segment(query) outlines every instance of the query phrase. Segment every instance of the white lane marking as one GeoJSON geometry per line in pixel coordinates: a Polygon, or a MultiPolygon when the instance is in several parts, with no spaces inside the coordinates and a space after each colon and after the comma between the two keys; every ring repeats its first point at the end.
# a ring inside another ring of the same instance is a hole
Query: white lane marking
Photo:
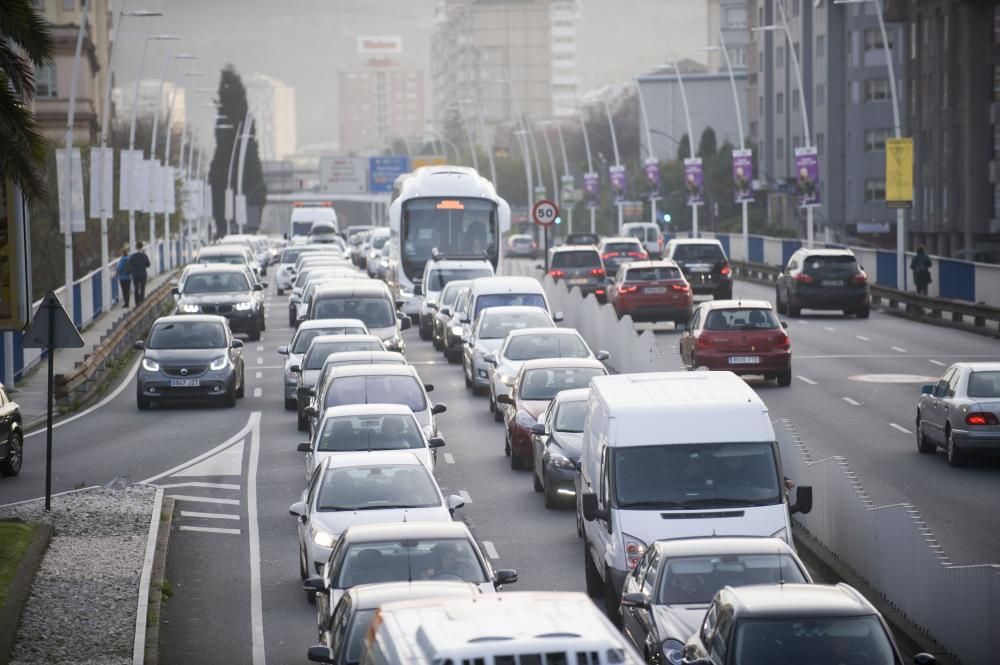
{"type": "Polygon", "coordinates": [[[170,477],[192,477],[241,476],[244,447],[244,443],[241,441],[236,444],[214,455],[175,473],[170,477]]]}
{"type": "Polygon", "coordinates": [[[947,365],[946,364],[940,361],[933,359],[929,359],[928,362],[937,366],[943,367],[947,365]]]}
{"type": "Polygon", "coordinates": [[[258,387],[254,389],[253,397],[258,398],[262,396],[262,388],[258,387]]]}
{"type": "Polygon", "coordinates": [[[870,341],[870,338],[860,335],[856,335],[856,338],[862,341],[870,341]]]}
{"type": "Polygon", "coordinates": [[[278,369],[284,369],[284,365],[280,365],[276,366],[263,366],[257,368],[261,370],[278,369]]]}
{"type": "Polygon", "coordinates": [[[178,527],[180,531],[204,532],[209,533],[213,533],[237,535],[241,533],[240,529],[223,528],[213,527],[185,526],[187,525],[178,527]]]}
{"type": "Polygon", "coordinates": [[[455,462],[453,455],[450,453],[444,453],[444,458],[447,464],[454,464],[455,462]]]}
{"type": "Polygon", "coordinates": [[[237,520],[241,519],[239,515],[216,513],[209,513],[190,511],[184,511],[180,511],[180,515],[184,517],[211,519],[237,520]]]}
{"type": "Polygon", "coordinates": [[[243,427],[240,431],[228,440],[212,449],[157,475],[151,477],[141,481],[140,484],[148,484],[167,476],[174,474],[181,470],[194,465],[231,446],[238,442],[242,443],[250,423],[253,419],[251,415],[247,425],[243,427]]]}
{"type": "Polygon", "coordinates": [[[901,353],[906,353],[906,349],[900,347],[894,346],[890,348],[893,349],[891,350],[901,353]]]}
{"type": "Polygon", "coordinates": [[[261,412],[254,412],[251,416],[251,439],[247,476],[247,495],[248,527],[251,581],[250,598],[251,603],[252,659],[253,665],[265,665],[264,630],[262,612],[261,561],[257,498],[257,472],[259,459],[260,439],[260,424],[261,412]]]}
{"type": "Polygon", "coordinates": [[[259,345],[256,347],[256,351],[258,352],[262,352],[264,351],[264,347],[263,345],[259,345]]]}
{"type": "Polygon", "coordinates": [[[472,500],[470,494],[465,490],[461,490],[457,493],[462,497],[466,504],[471,504],[472,500]]]}
{"type": "MultiPolygon", "coordinates": [[[[126,387],[130,385],[138,370],[141,359],[141,354],[135,361],[122,383],[113,391],[98,403],[77,414],[62,420],[53,423],[53,429],[63,426],[88,415],[94,411],[101,408],[116,398],[126,387]]],[[[42,427],[31,432],[24,434],[25,438],[44,433],[46,429],[42,427]]]]}
{"type": "Polygon", "coordinates": [[[483,541],[483,546],[486,551],[487,555],[492,559],[499,559],[499,554],[493,542],[491,541],[483,541]]]}
{"type": "Polygon", "coordinates": [[[258,357],[256,360],[256,361],[258,365],[263,365],[264,360],[262,357],[258,357]]]}
{"type": "Polygon", "coordinates": [[[145,654],[146,630],[148,619],[148,606],[150,581],[158,536],[160,517],[162,511],[163,489],[156,489],[153,508],[150,518],[150,526],[146,546],[143,567],[141,572],[134,637],[132,663],[143,663],[145,654]]]}
{"type": "Polygon", "coordinates": [[[237,499],[224,499],[201,496],[181,495],[168,495],[168,498],[172,498],[176,501],[181,501],[201,503],[214,503],[228,505],[239,505],[240,501],[237,499]]]}
{"type": "Polygon", "coordinates": [[[810,322],[806,321],[800,319],[796,321],[802,325],[808,325],[809,323],[810,322]]]}
{"type": "Polygon", "coordinates": [[[902,426],[895,423],[889,423],[890,427],[891,427],[903,433],[909,435],[913,433],[906,428],[902,426]]]}
{"type": "Polygon", "coordinates": [[[817,385],[818,382],[815,381],[803,376],[799,375],[796,377],[801,381],[809,385],[817,385]]]}
{"type": "Polygon", "coordinates": [[[255,374],[255,378],[257,379],[261,379],[263,376],[263,372],[261,371],[257,371],[255,374]]]}
{"type": "Polygon", "coordinates": [[[239,490],[241,485],[235,484],[204,482],[197,481],[195,482],[188,482],[158,485],[160,487],[167,489],[175,489],[185,487],[193,487],[219,489],[234,490],[239,490]]]}
{"type": "Polygon", "coordinates": [[[835,332],[835,328],[827,326],[824,326],[824,330],[831,332],[835,332]]]}
{"type": "Polygon", "coordinates": [[[843,398],[842,396],[843,401],[853,406],[861,406],[860,402],[859,402],[855,400],[850,397],[844,396],[843,398]]]}

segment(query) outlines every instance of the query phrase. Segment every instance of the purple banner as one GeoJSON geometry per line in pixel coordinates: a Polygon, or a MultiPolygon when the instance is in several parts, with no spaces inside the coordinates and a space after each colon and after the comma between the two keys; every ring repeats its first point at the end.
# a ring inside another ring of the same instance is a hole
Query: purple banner
{"type": "Polygon", "coordinates": [[[752,186],[753,177],[752,156],[751,150],[732,150],[734,193],[736,203],[753,202],[754,198],[752,186]]]}
{"type": "Polygon", "coordinates": [[[657,200],[661,198],[660,184],[661,184],[659,165],[658,160],[654,158],[648,158],[644,165],[644,169],[648,186],[648,190],[647,195],[650,200],[657,200]]]}
{"type": "Polygon", "coordinates": [[[685,178],[685,190],[687,194],[687,205],[692,206],[702,205],[704,201],[703,194],[703,181],[702,160],[699,158],[688,158],[684,160],[685,178]]]}
{"type": "Polygon", "coordinates": [[[796,188],[798,194],[800,207],[820,206],[821,202],[819,183],[819,170],[817,152],[816,147],[801,147],[795,149],[796,188]]]}
{"type": "Polygon", "coordinates": [[[627,191],[625,167],[618,165],[613,165],[609,167],[610,179],[610,184],[613,196],[614,203],[619,204],[625,201],[627,197],[627,191]]]}
{"type": "Polygon", "coordinates": [[[585,173],[583,178],[586,204],[588,208],[596,208],[600,207],[599,177],[597,173],[585,173]]]}

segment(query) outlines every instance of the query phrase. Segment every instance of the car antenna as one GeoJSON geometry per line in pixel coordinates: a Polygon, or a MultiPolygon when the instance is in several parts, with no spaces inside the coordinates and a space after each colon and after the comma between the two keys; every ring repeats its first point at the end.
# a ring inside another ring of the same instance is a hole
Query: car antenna
{"type": "Polygon", "coordinates": [[[781,552],[781,548],[778,548],[778,567],[779,581],[779,585],[783,587],[785,581],[783,571],[781,552]]]}

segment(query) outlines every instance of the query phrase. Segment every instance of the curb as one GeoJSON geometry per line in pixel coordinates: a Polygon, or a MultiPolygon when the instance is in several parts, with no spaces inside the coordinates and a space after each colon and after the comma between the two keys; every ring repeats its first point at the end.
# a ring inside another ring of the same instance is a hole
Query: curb
{"type": "Polygon", "coordinates": [[[18,566],[10,585],[6,603],[0,610],[0,665],[7,665],[10,661],[20,619],[24,607],[29,599],[34,579],[53,534],[53,528],[51,524],[39,523],[34,536],[18,566]]]}
{"type": "MultiPolygon", "coordinates": [[[[157,488],[150,519],[150,524],[143,566],[140,574],[134,636],[132,661],[133,665],[143,665],[147,640],[147,631],[151,591],[151,578],[154,568],[164,501],[163,488],[157,488]]],[[[156,587],[157,597],[160,589],[156,587]]]]}
{"type": "Polygon", "coordinates": [[[150,594],[147,617],[156,617],[156,621],[147,621],[147,628],[144,649],[144,665],[157,665],[159,654],[159,630],[162,620],[163,584],[173,516],[175,500],[168,497],[163,500],[160,512],[160,525],[156,540],[156,548],[153,561],[150,583],[150,594]]]}
{"type": "Polygon", "coordinates": [[[889,625],[906,663],[917,653],[924,652],[934,655],[938,665],[960,665],[960,661],[949,653],[924,630],[913,624],[881,595],[855,574],[831,552],[803,528],[793,521],[793,537],[797,552],[804,563],[821,577],[823,582],[831,584],[843,582],[857,589],[872,603],[889,625]]]}

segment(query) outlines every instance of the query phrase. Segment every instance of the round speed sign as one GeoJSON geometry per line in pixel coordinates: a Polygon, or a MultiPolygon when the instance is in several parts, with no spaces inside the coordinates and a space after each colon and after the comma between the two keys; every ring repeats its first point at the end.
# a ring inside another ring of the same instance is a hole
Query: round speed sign
{"type": "Polygon", "coordinates": [[[540,200],[533,205],[532,212],[532,219],[535,224],[542,226],[548,226],[553,224],[559,215],[559,210],[554,202],[547,200],[540,200]]]}

